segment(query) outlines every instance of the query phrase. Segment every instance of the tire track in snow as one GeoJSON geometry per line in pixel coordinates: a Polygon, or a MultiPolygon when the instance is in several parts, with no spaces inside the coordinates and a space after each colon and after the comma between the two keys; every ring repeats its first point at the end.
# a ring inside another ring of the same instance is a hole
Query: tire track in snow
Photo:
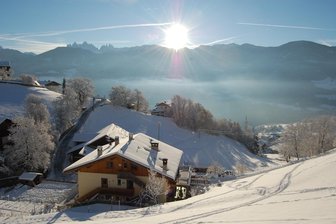
{"type": "Polygon", "coordinates": [[[277,188],[275,191],[250,201],[237,205],[208,212],[205,212],[197,215],[193,215],[188,217],[180,218],[163,222],[161,222],[162,224],[171,223],[184,223],[211,216],[237,209],[254,204],[255,203],[267,199],[280,193],[283,191],[290,185],[291,181],[292,174],[297,168],[303,164],[304,163],[299,163],[289,172],[285,174],[285,176],[281,179],[277,188]]]}

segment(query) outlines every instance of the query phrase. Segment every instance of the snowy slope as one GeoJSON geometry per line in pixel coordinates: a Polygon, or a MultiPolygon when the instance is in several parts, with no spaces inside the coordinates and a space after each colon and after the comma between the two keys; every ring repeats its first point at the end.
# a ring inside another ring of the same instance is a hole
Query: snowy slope
{"type": "Polygon", "coordinates": [[[202,133],[201,134],[177,127],[175,123],[169,118],[155,116],[144,114],[118,107],[114,107],[110,105],[105,105],[95,109],[90,115],[86,122],[82,127],[79,132],[74,138],[78,140],[81,136],[85,136],[87,142],[89,136],[94,137],[98,131],[111,123],[115,123],[117,125],[130,132],[136,133],[141,132],[167,143],[184,151],[182,161],[187,164],[190,163],[199,166],[207,166],[216,161],[223,165],[225,168],[230,169],[234,167],[237,161],[244,164],[253,171],[261,164],[261,159],[248,151],[245,146],[229,138],[222,136],[214,136],[202,133]]]}
{"type": "Polygon", "coordinates": [[[91,205],[67,210],[63,212],[43,215],[6,218],[0,218],[0,222],[5,223],[68,223],[81,221],[85,223],[163,223],[242,223],[275,223],[279,224],[288,223],[306,223],[311,224],[336,223],[336,176],[334,170],[336,163],[336,150],[328,154],[314,159],[304,161],[288,166],[245,178],[224,182],[221,187],[213,187],[209,192],[186,200],[168,203],[161,206],[123,211],[109,211],[111,208],[116,210],[116,206],[91,205]]]}
{"type": "Polygon", "coordinates": [[[23,107],[25,99],[29,94],[34,94],[39,96],[46,101],[47,104],[49,105],[51,101],[55,100],[60,94],[49,90],[45,88],[37,87],[30,87],[17,84],[10,83],[0,82],[0,121],[5,118],[13,118],[23,113],[23,107]]]}

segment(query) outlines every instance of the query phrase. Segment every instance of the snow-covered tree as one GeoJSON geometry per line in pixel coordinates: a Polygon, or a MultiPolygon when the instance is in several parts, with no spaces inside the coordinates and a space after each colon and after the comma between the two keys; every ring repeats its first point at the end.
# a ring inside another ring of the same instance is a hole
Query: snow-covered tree
{"type": "Polygon", "coordinates": [[[148,102],[141,91],[137,89],[136,88],[133,92],[132,90],[125,87],[121,85],[117,86],[113,86],[109,95],[112,105],[130,108],[132,108],[138,111],[144,112],[148,111],[148,102]]]}
{"type": "Polygon", "coordinates": [[[213,126],[213,115],[207,110],[199,103],[196,103],[189,99],[184,98],[178,95],[175,95],[172,99],[172,111],[173,115],[172,116],[176,124],[182,127],[184,127],[189,128],[193,130],[204,129],[211,129],[213,126]]]}
{"type": "Polygon", "coordinates": [[[50,115],[47,107],[44,103],[41,97],[38,96],[33,94],[31,94],[27,96],[25,100],[25,109],[26,117],[34,118],[35,122],[41,123],[44,123],[49,124],[50,120],[50,115]]]}
{"type": "Polygon", "coordinates": [[[22,74],[20,77],[23,83],[27,85],[35,85],[36,80],[37,80],[36,76],[27,74],[22,74]]]}
{"type": "Polygon", "coordinates": [[[148,111],[148,102],[141,91],[137,89],[135,89],[133,95],[134,100],[135,108],[137,111],[145,112],[148,111]]]}
{"type": "Polygon", "coordinates": [[[68,80],[66,88],[68,88],[72,89],[75,93],[77,97],[79,105],[82,107],[83,107],[88,98],[93,96],[94,89],[91,80],[90,80],[86,78],[74,78],[76,79],[72,79],[68,80]]]}
{"type": "Polygon", "coordinates": [[[77,99],[77,94],[70,88],[66,88],[65,90],[65,94],[57,99],[54,103],[55,119],[56,129],[60,132],[58,133],[62,133],[73,125],[73,121],[78,118],[81,108],[77,99]]]}
{"type": "Polygon", "coordinates": [[[317,133],[318,139],[318,143],[319,152],[325,153],[324,152],[329,149],[333,148],[333,142],[336,136],[336,117],[334,116],[329,116],[323,115],[325,116],[319,116],[307,122],[311,122],[313,131],[317,133]]]}
{"type": "Polygon", "coordinates": [[[7,166],[11,168],[17,175],[23,171],[33,171],[44,172],[47,168],[50,162],[50,155],[54,148],[53,137],[49,133],[48,127],[44,123],[40,123],[36,122],[33,118],[25,117],[19,117],[14,120],[14,126],[10,128],[10,134],[9,139],[12,144],[6,145],[4,152],[7,166]]]}
{"type": "Polygon", "coordinates": [[[166,191],[168,188],[168,184],[167,180],[163,177],[158,176],[156,172],[150,169],[148,177],[148,181],[145,187],[145,188],[140,195],[140,199],[141,203],[147,202],[154,205],[159,203],[159,198],[165,196],[166,191]]]}
{"type": "Polygon", "coordinates": [[[133,102],[133,97],[134,97],[131,90],[125,87],[125,86],[120,85],[118,86],[113,86],[109,95],[112,105],[124,107],[126,107],[131,104],[135,102],[133,102]]]}
{"type": "Polygon", "coordinates": [[[302,146],[304,139],[305,133],[305,130],[303,124],[304,123],[295,123],[297,124],[293,124],[289,125],[283,133],[279,140],[280,143],[281,141],[281,146],[280,151],[284,156],[288,161],[290,157],[295,156],[298,160],[302,155],[302,151],[303,153],[302,146]]]}

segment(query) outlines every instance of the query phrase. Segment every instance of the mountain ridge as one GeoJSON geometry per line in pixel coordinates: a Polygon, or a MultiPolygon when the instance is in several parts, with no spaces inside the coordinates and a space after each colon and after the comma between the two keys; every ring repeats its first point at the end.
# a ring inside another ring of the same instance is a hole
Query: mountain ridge
{"type": "Polygon", "coordinates": [[[148,45],[124,48],[114,48],[110,46],[108,50],[97,53],[78,47],[62,47],[37,55],[28,55],[12,50],[0,49],[0,60],[10,60],[16,76],[22,73],[34,74],[43,79],[54,79],[60,81],[64,78],[70,78],[78,76],[87,77],[94,81],[98,95],[107,95],[113,85],[121,85],[142,90],[152,105],[176,94],[187,97],[204,105],[217,116],[224,117],[238,121],[243,121],[247,114],[253,122],[261,124],[266,123],[288,123],[319,114],[335,114],[336,98],[335,92],[316,85],[316,81],[331,80],[336,80],[336,47],[331,47],[308,41],[294,41],[275,47],[262,47],[249,44],[224,44],[209,46],[200,46],[194,49],[184,49],[177,51],[154,45],[148,45]]]}

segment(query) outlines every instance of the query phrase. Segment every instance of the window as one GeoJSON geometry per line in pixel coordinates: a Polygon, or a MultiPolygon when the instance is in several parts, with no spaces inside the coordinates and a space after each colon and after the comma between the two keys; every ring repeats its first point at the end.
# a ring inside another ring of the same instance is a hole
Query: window
{"type": "Polygon", "coordinates": [[[107,168],[113,168],[113,162],[107,162],[106,164],[107,168]]]}
{"type": "Polygon", "coordinates": [[[137,170],[137,165],[136,165],[132,163],[131,166],[132,171],[133,170],[137,170]]]}
{"type": "Polygon", "coordinates": [[[126,170],[127,167],[127,162],[124,161],[123,166],[126,170]]]}
{"type": "Polygon", "coordinates": [[[122,185],[121,184],[121,179],[118,179],[118,186],[122,185]]]}

